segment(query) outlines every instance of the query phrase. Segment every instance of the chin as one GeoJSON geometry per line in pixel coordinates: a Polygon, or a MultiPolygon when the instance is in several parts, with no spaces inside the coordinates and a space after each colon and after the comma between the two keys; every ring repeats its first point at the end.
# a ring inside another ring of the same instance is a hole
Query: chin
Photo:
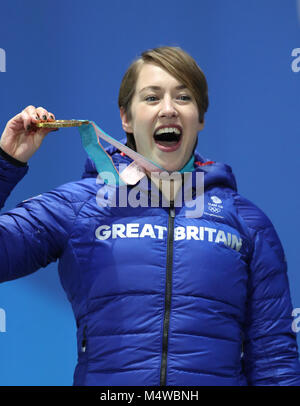
{"type": "Polygon", "coordinates": [[[168,162],[160,160],[159,161],[159,165],[161,166],[168,171],[171,172],[179,171],[184,165],[184,163],[182,164],[177,164],[173,162],[168,162]]]}
{"type": "Polygon", "coordinates": [[[173,171],[179,171],[185,164],[184,160],[182,157],[174,156],[176,154],[169,153],[168,156],[161,157],[157,158],[155,161],[161,166],[165,169],[170,172],[173,171]]]}

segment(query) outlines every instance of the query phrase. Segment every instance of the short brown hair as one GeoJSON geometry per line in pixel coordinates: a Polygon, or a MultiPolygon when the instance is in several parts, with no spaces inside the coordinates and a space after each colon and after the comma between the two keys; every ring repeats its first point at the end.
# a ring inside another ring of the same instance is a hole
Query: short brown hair
{"type": "MultiPolygon", "coordinates": [[[[129,67],[124,76],[121,83],[118,100],[119,108],[123,108],[129,119],[131,119],[131,103],[135,92],[138,76],[142,66],[146,63],[150,63],[155,64],[165,70],[191,91],[197,103],[199,114],[199,120],[202,124],[204,120],[204,115],[208,108],[208,90],[206,78],[203,72],[192,57],[186,52],[179,47],[174,47],[165,46],[144,51],[129,67]]],[[[131,147],[135,148],[133,136],[127,133],[127,138],[131,147]]]]}

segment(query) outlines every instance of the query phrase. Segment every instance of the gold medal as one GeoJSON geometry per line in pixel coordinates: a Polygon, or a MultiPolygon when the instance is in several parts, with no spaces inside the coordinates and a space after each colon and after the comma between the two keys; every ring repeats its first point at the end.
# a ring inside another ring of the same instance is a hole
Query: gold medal
{"type": "Polygon", "coordinates": [[[52,128],[71,127],[75,127],[80,126],[84,124],[89,124],[89,121],[87,120],[54,120],[56,121],[42,122],[35,123],[36,127],[43,128],[52,128]]]}

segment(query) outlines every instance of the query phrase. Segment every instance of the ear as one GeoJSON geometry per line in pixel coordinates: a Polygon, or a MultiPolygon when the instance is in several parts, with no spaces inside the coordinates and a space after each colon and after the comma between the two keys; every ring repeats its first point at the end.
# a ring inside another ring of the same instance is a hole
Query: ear
{"type": "Polygon", "coordinates": [[[131,120],[129,120],[127,114],[122,106],[120,109],[120,115],[122,123],[122,126],[125,132],[128,133],[133,133],[132,124],[131,125],[131,120]]]}
{"type": "Polygon", "coordinates": [[[202,131],[204,127],[205,122],[203,118],[203,121],[198,123],[198,132],[202,131]]]}

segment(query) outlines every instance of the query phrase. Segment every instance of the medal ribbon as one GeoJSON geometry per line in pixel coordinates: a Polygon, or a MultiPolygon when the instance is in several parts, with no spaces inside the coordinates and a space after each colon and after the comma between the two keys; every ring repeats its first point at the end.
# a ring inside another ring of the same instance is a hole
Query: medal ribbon
{"type": "MultiPolygon", "coordinates": [[[[114,184],[121,185],[127,184],[132,185],[135,184],[146,175],[146,171],[151,172],[162,172],[166,170],[150,160],[113,138],[105,132],[92,121],[90,121],[89,124],[85,124],[78,127],[81,137],[82,143],[87,153],[94,162],[98,173],[105,172],[112,173],[116,179],[114,184]],[[104,140],[115,147],[133,160],[120,174],[110,155],[106,151],[102,145],[100,139],[104,140]]],[[[193,155],[189,161],[179,172],[189,172],[193,170],[194,159],[193,155]]]]}

